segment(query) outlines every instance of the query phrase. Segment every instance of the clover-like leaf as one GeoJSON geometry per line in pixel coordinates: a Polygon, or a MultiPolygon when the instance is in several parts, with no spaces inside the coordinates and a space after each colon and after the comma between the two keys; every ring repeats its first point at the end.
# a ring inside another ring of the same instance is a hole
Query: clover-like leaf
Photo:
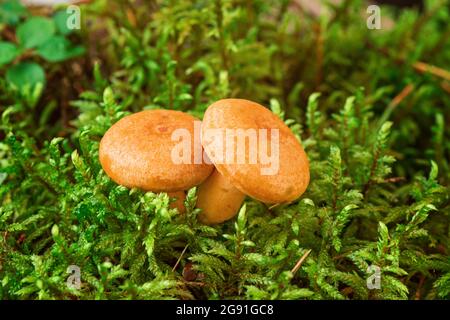
{"type": "Polygon", "coordinates": [[[73,29],[68,28],[67,22],[71,14],[70,14],[65,10],[60,10],[53,15],[53,20],[55,23],[58,32],[63,35],[67,35],[71,33],[72,33],[73,29]]]}
{"type": "Polygon", "coordinates": [[[84,48],[80,46],[73,46],[70,41],[62,36],[58,35],[52,37],[37,49],[38,54],[46,60],[50,62],[58,62],[62,61],[81,55],[85,52],[84,48]]]}
{"type": "Polygon", "coordinates": [[[33,87],[39,83],[45,84],[45,73],[41,66],[35,63],[29,62],[22,62],[9,68],[6,73],[6,78],[9,83],[15,86],[20,89],[27,87],[25,86],[33,87]]]}
{"type": "Polygon", "coordinates": [[[43,17],[32,17],[20,25],[17,29],[17,36],[21,45],[25,48],[35,48],[43,44],[51,38],[55,32],[56,28],[53,20],[43,17]]]}
{"type": "Polygon", "coordinates": [[[0,4],[0,23],[4,23],[10,25],[15,25],[20,21],[21,17],[25,16],[26,14],[26,8],[21,4],[19,0],[8,0],[10,1],[5,1],[1,3],[0,4]]]}
{"type": "Polygon", "coordinates": [[[8,42],[4,42],[0,41],[0,66],[10,63],[12,61],[19,55],[20,51],[15,44],[8,42]]]}

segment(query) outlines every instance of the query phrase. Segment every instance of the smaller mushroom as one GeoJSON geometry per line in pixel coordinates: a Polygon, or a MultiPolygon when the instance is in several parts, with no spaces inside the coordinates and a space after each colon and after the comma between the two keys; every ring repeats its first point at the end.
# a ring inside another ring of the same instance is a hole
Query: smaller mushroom
{"type": "Polygon", "coordinates": [[[212,172],[213,166],[204,162],[198,163],[194,160],[195,148],[201,148],[199,136],[196,139],[195,121],[199,121],[195,117],[178,111],[168,110],[147,110],[124,117],[107,130],[100,143],[99,156],[101,165],[108,176],[118,184],[131,188],[138,188],[146,191],[159,192],[166,192],[172,198],[177,200],[171,203],[171,208],[177,208],[181,213],[185,209],[183,203],[185,196],[185,191],[203,182],[212,172]],[[173,161],[172,152],[179,142],[171,138],[173,133],[176,129],[187,130],[190,141],[185,141],[190,148],[191,160],[180,164],[173,161]]]}
{"type": "Polygon", "coordinates": [[[247,195],[266,204],[275,204],[292,202],[305,192],[310,179],[308,158],[301,144],[286,124],[268,109],[254,102],[241,99],[224,99],[214,103],[206,110],[202,124],[202,144],[207,156],[214,165],[216,169],[206,181],[199,186],[198,193],[197,207],[202,209],[199,217],[201,221],[207,224],[214,224],[223,222],[235,216],[247,195]]]}

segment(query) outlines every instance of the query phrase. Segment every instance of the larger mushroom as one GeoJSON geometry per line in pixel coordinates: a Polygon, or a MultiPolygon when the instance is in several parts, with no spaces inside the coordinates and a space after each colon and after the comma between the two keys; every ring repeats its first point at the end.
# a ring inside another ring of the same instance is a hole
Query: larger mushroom
{"type": "Polygon", "coordinates": [[[220,223],[235,216],[247,195],[264,203],[269,204],[288,203],[298,198],[306,189],[309,183],[309,162],[300,142],[282,120],[266,108],[254,102],[241,99],[223,99],[209,106],[205,113],[202,124],[202,145],[210,161],[214,164],[216,169],[206,181],[199,187],[198,194],[197,207],[202,209],[200,220],[207,224],[213,224],[220,223]],[[254,133],[257,133],[257,139],[255,143],[254,133]],[[275,163],[268,163],[270,158],[275,163]],[[258,157],[255,163],[255,153],[258,157]]]}
{"type": "Polygon", "coordinates": [[[107,175],[118,184],[131,188],[138,188],[146,191],[159,192],[165,192],[178,200],[171,205],[183,212],[184,191],[203,182],[211,173],[213,166],[203,162],[194,161],[194,156],[201,146],[199,140],[196,136],[195,123],[197,119],[190,115],[178,111],[168,110],[147,110],[124,117],[112,126],[105,134],[101,140],[99,154],[100,162],[107,175]],[[190,152],[189,160],[182,163],[173,160],[173,151],[180,142],[173,138],[173,132],[178,129],[183,130],[191,141],[184,141],[190,152]]]}

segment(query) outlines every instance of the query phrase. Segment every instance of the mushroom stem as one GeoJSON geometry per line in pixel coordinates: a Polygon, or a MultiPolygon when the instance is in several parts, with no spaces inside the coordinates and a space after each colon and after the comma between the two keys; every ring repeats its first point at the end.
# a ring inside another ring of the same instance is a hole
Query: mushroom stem
{"type": "Polygon", "coordinates": [[[212,174],[199,186],[197,197],[197,207],[203,210],[202,211],[199,217],[200,221],[206,224],[215,224],[223,222],[231,218],[236,215],[245,198],[245,194],[244,194],[233,186],[227,179],[216,170],[214,170],[212,174]]]}
{"type": "Polygon", "coordinates": [[[171,202],[169,206],[172,209],[176,209],[180,212],[178,213],[184,213],[185,211],[184,201],[186,197],[185,191],[175,191],[173,192],[167,192],[168,196],[172,199],[175,199],[175,201],[171,202]]]}

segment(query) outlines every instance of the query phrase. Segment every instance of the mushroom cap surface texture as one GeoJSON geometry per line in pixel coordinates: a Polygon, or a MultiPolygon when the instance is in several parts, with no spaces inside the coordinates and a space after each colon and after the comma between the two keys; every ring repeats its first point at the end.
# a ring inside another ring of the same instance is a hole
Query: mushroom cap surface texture
{"type": "Polygon", "coordinates": [[[195,121],[200,121],[193,116],[178,111],[168,110],[147,110],[124,117],[112,126],[105,134],[100,143],[99,156],[102,167],[109,177],[117,183],[126,187],[135,188],[156,192],[166,192],[186,190],[199,184],[209,176],[214,167],[202,161],[196,165],[194,158],[195,152],[202,152],[200,141],[200,130],[195,131],[195,121]],[[187,143],[185,150],[190,151],[190,163],[176,163],[172,157],[172,151],[182,143],[187,143]],[[172,139],[172,133],[178,129],[182,129],[178,132],[184,133],[188,141],[181,142],[182,140],[172,139]]]}
{"type": "Polygon", "coordinates": [[[308,158],[301,144],[286,124],[277,116],[268,109],[252,101],[241,99],[222,99],[209,106],[205,113],[202,124],[202,144],[208,157],[214,164],[217,170],[239,190],[245,194],[262,202],[271,204],[276,203],[291,202],[304,193],[309,183],[310,176],[308,158]],[[266,158],[260,158],[259,154],[275,155],[279,154],[270,161],[266,158]],[[257,144],[252,139],[252,132],[257,134],[257,144]],[[274,131],[278,131],[278,139],[271,136],[274,131]],[[227,144],[228,141],[234,141],[234,145],[230,148],[227,144]],[[234,157],[234,161],[226,160],[227,156],[234,157]],[[254,158],[255,152],[258,156],[256,163],[254,158]],[[267,151],[263,148],[265,139],[267,151]],[[227,131],[233,134],[227,137],[227,131]],[[244,144],[245,148],[243,155],[242,153],[244,144]],[[237,160],[240,155],[242,160],[237,160]],[[264,167],[267,171],[263,174],[264,167]]]}

